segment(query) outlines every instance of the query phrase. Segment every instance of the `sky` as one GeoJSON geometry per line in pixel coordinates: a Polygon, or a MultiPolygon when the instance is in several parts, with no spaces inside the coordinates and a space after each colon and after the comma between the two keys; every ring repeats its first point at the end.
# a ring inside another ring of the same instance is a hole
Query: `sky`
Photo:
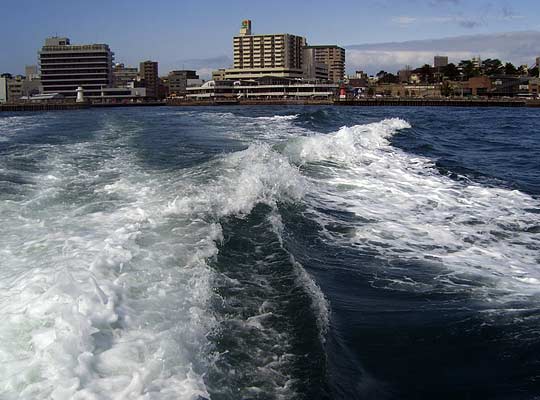
{"type": "MultiPolygon", "coordinates": [[[[72,44],[93,43],[108,43],[115,54],[115,61],[136,67],[141,60],[151,59],[159,61],[160,76],[173,69],[196,68],[205,76],[215,67],[228,67],[232,57],[232,36],[237,34],[242,19],[252,19],[254,33],[290,33],[305,36],[310,44],[337,44],[348,48],[347,70],[363,69],[372,73],[375,69],[398,68],[402,63],[421,62],[446,48],[441,41],[433,48],[432,39],[466,36],[462,41],[464,51],[456,50],[452,53],[456,58],[486,49],[467,46],[471,38],[486,38],[501,33],[524,31],[533,35],[540,31],[540,0],[509,1],[503,0],[355,0],[301,0],[246,1],[242,0],[213,1],[189,0],[45,0],[26,0],[22,3],[0,0],[0,9],[7,12],[0,25],[0,72],[23,73],[25,64],[37,64],[37,52],[47,36],[69,36],[72,44]],[[407,42],[426,41],[420,50],[408,50],[406,46],[396,50],[388,49],[388,42],[407,42]]],[[[488,52],[492,55],[516,57],[518,63],[540,53],[540,45],[527,45],[527,54],[512,54],[512,49],[524,39],[515,37],[488,52]]]]}

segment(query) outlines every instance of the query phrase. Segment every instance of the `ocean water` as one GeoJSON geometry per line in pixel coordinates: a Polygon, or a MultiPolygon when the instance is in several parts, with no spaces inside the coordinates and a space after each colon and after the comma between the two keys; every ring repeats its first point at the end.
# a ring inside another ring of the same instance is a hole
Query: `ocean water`
{"type": "Polygon", "coordinates": [[[40,113],[2,113],[0,117],[0,399],[214,399],[538,399],[540,395],[540,111],[527,109],[272,107],[173,108],[163,107],[40,113]]]}

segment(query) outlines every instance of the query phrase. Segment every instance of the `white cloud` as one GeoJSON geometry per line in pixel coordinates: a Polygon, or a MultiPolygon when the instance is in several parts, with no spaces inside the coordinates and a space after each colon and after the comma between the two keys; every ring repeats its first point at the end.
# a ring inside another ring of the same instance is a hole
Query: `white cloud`
{"type": "Polygon", "coordinates": [[[403,15],[390,18],[392,22],[401,26],[406,27],[415,24],[445,24],[450,23],[459,25],[466,28],[472,28],[481,25],[481,22],[478,20],[460,16],[441,16],[419,17],[414,17],[408,16],[403,15]]]}
{"type": "Polygon", "coordinates": [[[529,31],[523,32],[500,33],[487,35],[472,35],[432,40],[423,40],[393,43],[385,43],[347,46],[347,71],[353,71],[357,69],[361,69],[369,73],[375,73],[383,69],[389,72],[395,72],[407,65],[418,67],[426,63],[432,64],[434,55],[448,55],[451,62],[458,62],[463,59],[469,59],[473,56],[480,56],[484,59],[489,58],[498,58],[504,61],[510,61],[517,65],[533,63],[535,58],[540,56],[540,49],[537,45],[540,41],[540,32],[529,31]]]}
{"type": "Polygon", "coordinates": [[[416,17],[404,16],[395,16],[397,17],[392,17],[391,21],[400,25],[408,25],[412,24],[417,21],[417,18],[416,17]]]}
{"type": "MultiPolygon", "coordinates": [[[[408,65],[414,68],[433,63],[433,57],[439,53],[435,51],[420,51],[408,50],[400,51],[370,50],[366,51],[356,50],[347,50],[347,66],[349,71],[358,70],[363,70],[369,73],[375,73],[381,70],[394,73],[408,65]]],[[[460,52],[445,52],[444,55],[447,55],[451,61],[457,62],[464,59],[469,59],[476,55],[475,53],[466,51],[460,52]]],[[[487,58],[492,56],[486,54],[487,58]]]]}

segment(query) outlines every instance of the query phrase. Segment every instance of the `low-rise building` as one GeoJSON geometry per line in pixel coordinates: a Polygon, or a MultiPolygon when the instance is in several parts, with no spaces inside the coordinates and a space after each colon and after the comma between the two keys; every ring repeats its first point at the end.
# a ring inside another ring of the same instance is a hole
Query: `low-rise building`
{"type": "Polygon", "coordinates": [[[147,96],[147,89],[143,87],[126,87],[124,88],[104,88],[102,89],[100,97],[92,98],[91,101],[95,103],[123,103],[140,102],[144,101],[147,96]]]}
{"type": "Polygon", "coordinates": [[[487,96],[491,93],[492,85],[490,78],[486,76],[479,76],[477,77],[473,77],[469,78],[468,82],[464,87],[464,95],[475,96],[487,96]]]}
{"type": "Polygon", "coordinates": [[[226,69],[222,68],[217,70],[212,71],[212,80],[217,81],[225,80],[226,73],[226,69]]]}
{"type": "Polygon", "coordinates": [[[5,103],[8,101],[7,81],[8,78],[4,76],[0,76],[0,104],[5,103]]]}
{"type": "Polygon", "coordinates": [[[325,83],[314,81],[299,80],[287,78],[267,77],[251,80],[239,80],[209,81],[198,87],[187,88],[187,98],[194,100],[210,100],[231,99],[264,100],[301,99],[332,99],[337,92],[339,85],[332,83],[325,83]]]}
{"type": "Polygon", "coordinates": [[[167,78],[168,82],[169,96],[180,97],[186,95],[186,90],[188,86],[193,86],[202,84],[202,82],[197,74],[195,70],[174,70],[169,73],[167,78]]]}
{"type": "Polygon", "coordinates": [[[7,102],[14,102],[20,99],[24,95],[23,89],[23,85],[25,82],[25,77],[21,75],[12,76],[10,73],[6,73],[1,75],[0,80],[0,102],[4,103],[7,102]]]}
{"type": "Polygon", "coordinates": [[[138,73],[138,69],[135,67],[127,67],[122,63],[116,63],[113,68],[113,77],[114,87],[119,88],[124,88],[129,87],[132,82],[137,79],[138,73]]]}

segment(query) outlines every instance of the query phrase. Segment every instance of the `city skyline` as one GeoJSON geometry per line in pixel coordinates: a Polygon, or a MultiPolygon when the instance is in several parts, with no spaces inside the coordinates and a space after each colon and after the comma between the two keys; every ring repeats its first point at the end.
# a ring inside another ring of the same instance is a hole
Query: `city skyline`
{"type": "MultiPolygon", "coordinates": [[[[403,2],[389,1],[366,1],[361,5],[351,1],[344,1],[334,9],[323,6],[324,2],[317,1],[306,7],[303,3],[275,2],[276,7],[283,7],[284,12],[269,14],[262,5],[243,1],[231,1],[226,6],[216,3],[208,7],[189,0],[181,3],[162,1],[151,4],[121,1],[110,4],[100,1],[89,4],[75,4],[60,0],[43,3],[31,0],[25,10],[11,10],[9,18],[0,30],[9,40],[0,42],[0,50],[4,56],[0,65],[1,72],[22,73],[25,65],[37,63],[37,52],[45,37],[55,35],[71,37],[73,43],[107,43],[115,53],[115,60],[134,67],[142,60],[150,59],[160,61],[160,74],[183,67],[198,70],[204,76],[217,67],[227,67],[232,52],[231,37],[237,32],[240,19],[249,18],[254,22],[254,33],[291,33],[305,36],[310,44],[336,44],[348,48],[347,70],[351,71],[364,64],[368,72],[373,72],[369,63],[379,63],[381,68],[397,66],[410,59],[425,59],[437,49],[406,49],[405,59],[403,50],[389,50],[386,44],[377,49],[377,43],[417,41],[464,35],[492,35],[498,32],[521,31],[528,30],[530,35],[540,35],[540,26],[532,16],[540,11],[540,5],[528,0],[517,4],[504,1],[480,1],[473,5],[459,0],[423,0],[403,2]]],[[[540,52],[538,48],[524,49],[524,55],[511,50],[515,45],[511,40],[485,52],[518,63],[540,52]]],[[[463,40],[463,51],[455,51],[456,56],[473,52],[463,40]]]]}

